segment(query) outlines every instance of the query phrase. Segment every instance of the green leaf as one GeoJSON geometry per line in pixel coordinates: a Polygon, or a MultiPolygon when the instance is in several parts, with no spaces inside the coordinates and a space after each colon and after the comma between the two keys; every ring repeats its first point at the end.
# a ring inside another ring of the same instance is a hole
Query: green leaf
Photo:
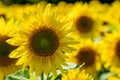
{"type": "Polygon", "coordinates": [[[57,80],[61,80],[62,74],[60,74],[54,79],[57,80]]]}
{"type": "Polygon", "coordinates": [[[6,80],[29,80],[30,77],[29,72],[28,70],[23,70],[25,71],[17,71],[16,73],[8,75],[5,79],[6,80]]]}

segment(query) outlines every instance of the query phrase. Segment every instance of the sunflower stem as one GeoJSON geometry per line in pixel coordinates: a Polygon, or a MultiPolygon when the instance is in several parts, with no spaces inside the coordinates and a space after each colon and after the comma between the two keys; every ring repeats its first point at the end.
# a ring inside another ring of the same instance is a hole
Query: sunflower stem
{"type": "Polygon", "coordinates": [[[41,75],[41,80],[44,80],[44,72],[42,72],[41,75]]]}

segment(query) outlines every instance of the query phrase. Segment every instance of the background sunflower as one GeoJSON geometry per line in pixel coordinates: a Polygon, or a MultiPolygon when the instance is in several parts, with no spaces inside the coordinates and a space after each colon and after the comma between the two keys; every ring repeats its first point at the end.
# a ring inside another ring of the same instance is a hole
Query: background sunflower
{"type": "Polygon", "coordinates": [[[0,77],[1,75],[0,80],[2,80],[7,76],[12,73],[17,72],[15,71],[19,70],[20,67],[15,65],[17,59],[12,59],[8,57],[11,51],[12,51],[17,47],[8,44],[7,42],[6,44],[6,39],[7,41],[10,37],[11,39],[11,34],[15,34],[16,28],[15,30],[15,25],[14,20],[11,20],[7,22],[6,23],[3,17],[1,17],[0,20],[0,77]]]}
{"type": "Polygon", "coordinates": [[[91,77],[93,76],[90,76],[87,72],[86,74],[85,70],[82,70],[82,71],[79,69],[72,69],[74,70],[69,70],[62,74],[62,80],[93,80],[95,79],[91,77]]]}
{"type": "Polygon", "coordinates": [[[69,58],[68,59],[68,62],[72,62],[77,64],[80,65],[84,63],[85,63],[81,68],[81,69],[85,69],[86,71],[87,72],[92,75],[96,80],[99,74],[99,72],[101,68],[101,59],[99,54],[99,50],[98,46],[100,46],[98,44],[91,42],[93,41],[87,40],[87,41],[82,43],[82,41],[80,45],[77,45],[76,49],[78,50],[76,51],[72,54],[68,54],[68,57],[71,57],[69,58]]]}

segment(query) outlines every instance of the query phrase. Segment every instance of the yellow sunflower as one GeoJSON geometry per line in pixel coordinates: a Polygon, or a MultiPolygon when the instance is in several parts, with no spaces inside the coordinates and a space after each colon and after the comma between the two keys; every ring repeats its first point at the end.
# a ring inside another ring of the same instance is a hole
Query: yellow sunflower
{"type": "Polygon", "coordinates": [[[75,69],[69,70],[65,73],[62,73],[62,80],[94,80],[94,78],[87,73],[86,74],[85,70],[81,70],[81,72],[79,68],[75,69]]]}
{"type": "Polygon", "coordinates": [[[106,16],[108,15],[106,14],[108,11],[110,7],[110,5],[106,3],[105,4],[101,4],[98,0],[92,0],[89,4],[89,8],[94,10],[94,12],[95,12],[98,19],[96,20],[99,20],[101,23],[101,25],[99,25],[99,31],[101,32],[99,32],[103,37],[104,34],[103,33],[107,31],[109,27],[108,26],[110,25],[108,21],[106,21],[106,17],[108,19],[106,16]],[[93,5],[94,5],[94,6],[93,7],[93,5]],[[103,18],[103,16],[104,16],[104,17],[103,18]]]}
{"type": "Polygon", "coordinates": [[[71,10],[71,9],[74,5],[75,4],[64,2],[66,1],[61,1],[54,7],[57,8],[56,10],[58,14],[63,15],[63,16],[68,14],[71,10]]]}
{"type": "Polygon", "coordinates": [[[69,58],[68,57],[68,62],[72,62],[77,64],[80,65],[84,63],[86,64],[84,65],[83,65],[82,69],[84,69],[94,77],[96,78],[98,74],[98,70],[99,72],[101,68],[101,61],[99,51],[98,45],[99,47],[99,45],[94,43],[89,40],[87,40],[87,41],[82,43],[82,41],[80,45],[77,45],[76,49],[78,50],[76,51],[72,54],[66,54],[69,58]]]}
{"type": "Polygon", "coordinates": [[[97,36],[98,36],[99,28],[100,24],[101,26],[101,21],[100,21],[96,12],[95,8],[90,7],[90,5],[86,3],[78,2],[75,3],[73,8],[71,8],[71,12],[69,13],[68,14],[70,20],[73,21],[73,25],[72,28],[76,35],[77,34],[79,37],[84,38],[93,38],[97,36]]]}
{"type": "Polygon", "coordinates": [[[103,13],[104,14],[100,14],[99,17],[102,22],[103,20],[103,25],[102,25],[104,29],[103,33],[104,32],[112,32],[112,31],[117,29],[117,25],[118,26],[120,27],[120,19],[119,21],[120,17],[119,13],[120,15],[120,10],[118,10],[118,7],[120,7],[120,2],[117,0],[115,0],[111,5],[107,6],[103,13]],[[103,18],[103,16],[104,16],[104,17],[103,18]]]}
{"type": "Polygon", "coordinates": [[[30,73],[31,72],[35,71],[36,75],[40,75],[44,71],[47,76],[49,72],[53,72],[53,74],[57,75],[56,70],[56,68],[61,70],[61,71],[63,70],[62,65],[66,65],[65,61],[66,57],[64,54],[64,53],[69,52],[71,52],[75,50],[72,46],[72,44],[75,44],[79,42],[73,40],[73,39],[69,37],[70,30],[67,29],[67,26],[71,26],[73,24],[70,22],[65,22],[66,18],[64,18],[58,19],[61,18],[56,16],[58,15],[54,13],[56,12],[51,10],[51,6],[52,5],[48,4],[45,9],[44,12],[40,11],[42,9],[38,9],[38,14],[37,11],[34,15],[33,12],[31,15],[33,16],[28,16],[28,18],[23,21],[22,20],[22,25],[24,25],[20,27],[19,33],[20,35],[14,37],[14,38],[7,40],[7,42],[13,45],[17,45],[20,46],[9,55],[12,58],[19,58],[17,65],[19,65],[23,64],[23,68],[27,67],[27,65],[30,69],[30,73]]]}
{"type": "Polygon", "coordinates": [[[110,35],[110,33],[105,35],[106,37],[103,38],[103,50],[101,50],[102,56],[101,54],[102,58],[102,59],[105,65],[103,65],[107,68],[110,68],[111,71],[117,73],[120,77],[120,32],[114,32],[116,31],[112,32],[110,35]]]}
{"type": "MultiPolygon", "coordinates": [[[[103,14],[107,11],[105,10],[109,10],[107,9],[111,6],[110,5],[106,3],[104,4],[101,3],[97,0],[92,0],[92,2],[91,0],[89,4],[88,4],[90,9],[92,9],[98,14],[103,14]],[[93,5],[94,5],[94,6],[93,7],[93,5]],[[97,9],[96,10],[96,8],[97,8],[97,9]]],[[[98,17],[99,17],[99,16],[98,15],[98,17]]]]}
{"type": "Polygon", "coordinates": [[[43,10],[47,4],[47,2],[43,1],[41,1],[38,5],[36,4],[25,4],[27,5],[14,4],[6,8],[8,9],[7,12],[7,16],[10,18],[14,18],[21,21],[21,20],[27,16],[25,14],[29,13],[27,12],[35,11],[35,9],[39,7],[40,8],[43,10]],[[14,12],[14,13],[13,14],[13,12],[14,12]]]}
{"type": "Polygon", "coordinates": [[[112,25],[118,25],[119,20],[120,16],[119,13],[120,15],[120,10],[118,10],[118,7],[120,7],[120,2],[117,0],[115,1],[110,5],[109,4],[109,8],[104,12],[104,16],[106,17],[102,17],[103,15],[100,16],[101,19],[108,23],[112,25]]]}
{"type": "Polygon", "coordinates": [[[16,59],[12,59],[8,57],[8,56],[12,50],[16,49],[16,47],[8,44],[6,41],[7,40],[13,36],[10,36],[14,34],[16,29],[15,28],[15,24],[13,19],[7,22],[4,22],[6,21],[2,18],[0,18],[0,80],[3,80],[3,78],[12,73],[13,73],[19,69],[18,66],[15,65],[16,61],[16,59]]]}
{"type": "Polygon", "coordinates": [[[8,19],[7,14],[7,7],[4,5],[3,4],[0,0],[0,17],[3,17],[5,20],[8,19]]]}

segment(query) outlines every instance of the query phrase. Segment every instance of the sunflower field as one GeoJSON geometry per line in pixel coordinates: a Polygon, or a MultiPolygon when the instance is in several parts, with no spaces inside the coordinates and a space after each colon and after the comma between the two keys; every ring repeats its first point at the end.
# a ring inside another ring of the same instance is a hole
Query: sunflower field
{"type": "Polygon", "coordinates": [[[120,9],[119,11],[120,5],[120,1],[118,0],[66,0],[62,1],[58,0],[0,0],[0,80],[120,80],[120,9]]]}

